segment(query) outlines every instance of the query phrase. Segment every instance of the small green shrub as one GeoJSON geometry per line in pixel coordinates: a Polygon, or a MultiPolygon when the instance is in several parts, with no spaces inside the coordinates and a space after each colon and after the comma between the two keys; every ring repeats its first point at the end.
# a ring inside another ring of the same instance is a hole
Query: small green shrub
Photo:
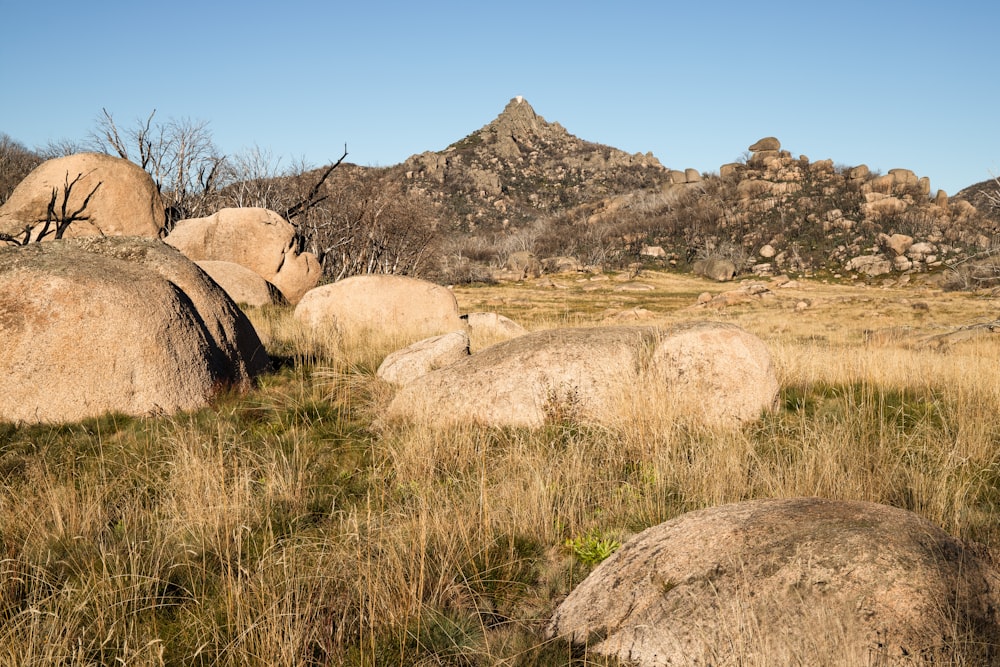
{"type": "Polygon", "coordinates": [[[594,566],[604,561],[621,547],[621,542],[598,531],[592,531],[584,535],[568,539],[564,542],[566,547],[582,565],[594,566]]]}

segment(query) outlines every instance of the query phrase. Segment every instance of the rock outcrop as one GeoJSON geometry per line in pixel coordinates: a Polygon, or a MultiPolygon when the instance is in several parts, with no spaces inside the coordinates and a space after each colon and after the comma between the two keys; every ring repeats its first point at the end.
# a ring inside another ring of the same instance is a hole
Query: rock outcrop
{"type": "Polygon", "coordinates": [[[986,248],[996,226],[961,199],[951,202],[943,192],[932,198],[930,181],[907,169],[892,169],[884,175],[873,174],[867,166],[836,167],[830,159],[811,162],[804,156],[794,157],[772,136],[750,145],[751,154],[745,164],[727,164],[719,170],[729,189],[719,186],[718,198],[701,206],[712,207],[720,225],[694,241],[706,247],[731,244],[744,248],[768,248],[773,271],[808,271],[822,269],[874,277],[894,273],[924,272],[940,267],[944,260],[959,260],[986,248]],[[908,247],[915,243],[931,249],[910,258],[908,247]],[[919,238],[907,230],[919,230],[919,238]]]}
{"type": "Polygon", "coordinates": [[[998,574],[984,556],[910,511],[870,503],[800,498],[750,501],[692,512],[641,532],[600,565],[557,607],[548,627],[549,635],[567,638],[594,653],[614,656],[635,665],[842,664],[880,664],[995,664],[1000,639],[998,574]],[[830,654],[818,655],[815,647],[822,646],[830,654]]]}
{"type": "Polygon", "coordinates": [[[255,330],[233,301],[192,262],[158,240],[129,237],[95,237],[31,244],[25,247],[0,249],[0,373],[5,378],[0,390],[0,420],[30,422],[65,422],[116,412],[131,414],[168,413],[201,407],[226,386],[246,387],[269,363],[255,330]]]}
{"type": "Polygon", "coordinates": [[[63,238],[89,236],[139,236],[158,238],[163,229],[165,218],[164,206],[155,183],[143,169],[127,160],[98,153],[82,153],[48,160],[37,167],[17,186],[0,209],[0,233],[24,241],[27,233],[33,241],[41,236],[47,240],[55,238],[57,224],[66,223],[63,238]],[[53,215],[49,214],[49,204],[54,204],[53,215]],[[45,222],[52,217],[47,228],[45,222]]]}
{"type": "Polygon", "coordinates": [[[732,424],[755,418],[774,405],[779,387],[768,350],[758,338],[731,324],[697,323],[666,329],[651,327],[606,327],[545,330],[527,334],[496,344],[449,366],[420,377],[399,391],[389,406],[387,417],[441,425],[476,422],[489,425],[537,427],[549,420],[576,419],[595,423],[616,418],[628,404],[641,398],[662,409],[672,405],[680,416],[699,423],[732,424]]]}
{"type": "Polygon", "coordinates": [[[210,216],[179,221],[164,240],[195,261],[224,261],[239,264],[253,271],[278,288],[290,303],[297,303],[302,295],[317,284],[321,275],[321,268],[315,256],[307,252],[300,252],[295,228],[275,212],[261,208],[225,208],[210,216]]]}

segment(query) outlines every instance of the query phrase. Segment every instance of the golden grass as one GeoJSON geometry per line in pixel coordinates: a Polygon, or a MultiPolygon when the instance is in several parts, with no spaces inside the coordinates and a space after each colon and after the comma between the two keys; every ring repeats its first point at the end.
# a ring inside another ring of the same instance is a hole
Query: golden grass
{"type": "MultiPolygon", "coordinates": [[[[251,320],[280,366],[249,395],[226,395],[203,411],[157,419],[107,418],[59,427],[0,425],[0,665],[417,665],[606,664],[543,637],[542,628],[557,602],[590,571],[565,545],[567,540],[596,535],[619,541],[685,511],[743,499],[808,495],[882,502],[918,512],[951,533],[1000,550],[1000,451],[1000,381],[996,373],[1000,344],[988,337],[940,352],[912,347],[903,340],[866,342],[865,330],[907,326],[911,338],[993,318],[993,300],[920,288],[906,290],[806,282],[773,292],[776,296],[720,311],[689,308],[701,291],[722,292],[723,286],[683,276],[644,273],[635,280],[653,285],[652,292],[615,292],[616,282],[556,278],[566,289],[530,285],[454,289],[463,311],[496,311],[534,330],[558,326],[601,326],[609,311],[645,307],[652,325],[707,318],[736,323],[763,337],[774,357],[782,384],[781,409],[739,430],[691,427],[656,399],[627,401],[618,417],[599,427],[562,420],[537,429],[431,428],[375,423],[392,390],[373,373],[395,342],[345,341],[304,331],[287,308],[251,310],[251,320]]],[[[764,634],[742,632],[736,645],[744,664],[876,664],[841,653],[844,637],[807,637],[793,645],[764,634]]]]}

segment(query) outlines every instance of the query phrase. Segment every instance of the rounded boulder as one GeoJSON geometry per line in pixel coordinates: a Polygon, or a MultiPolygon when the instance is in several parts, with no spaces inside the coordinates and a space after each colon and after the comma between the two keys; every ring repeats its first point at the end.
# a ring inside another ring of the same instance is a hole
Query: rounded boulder
{"type": "Polygon", "coordinates": [[[279,289],[255,272],[241,265],[232,262],[204,260],[195,263],[205,272],[238,304],[258,307],[268,305],[285,304],[286,300],[279,289]]]}
{"type": "Polygon", "coordinates": [[[358,275],[315,288],[306,293],[295,308],[294,317],[303,324],[314,329],[331,329],[346,337],[373,335],[404,346],[429,337],[466,329],[465,322],[460,318],[457,301],[453,293],[445,287],[426,281],[410,277],[391,275],[358,275]]]}
{"type": "Polygon", "coordinates": [[[635,665],[852,664],[995,664],[1000,639],[998,577],[986,557],[912,512],[873,503],[804,498],[749,501],[692,512],[643,531],[597,567],[554,611],[547,633],[587,646],[589,651],[619,658],[635,665]]]}
{"type": "MultiPolygon", "coordinates": [[[[138,236],[158,238],[165,226],[165,209],[156,185],[148,173],[128,160],[99,153],[81,153],[45,161],[31,172],[14,190],[0,209],[0,232],[22,239],[25,229],[29,227],[31,240],[37,240],[42,231],[55,193],[55,211],[60,218],[65,204],[65,219],[72,219],[62,238],[90,236],[138,236]]],[[[46,241],[55,237],[54,222],[42,238],[46,241]]]]}
{"type": "Polygon", "coordinates": [[[225,292],[183,255],[157,240],[128,237],[94,237],[0,249],[0,373],[6,378],[0,390],[0,419],[18,422],[68,422],[116,411],[134,415],[173,412],[201,407],[225,387],[249,387],[253,377],[265,369],[268,359],[252,325],[225,292]]]}
{"type": "Polygon", "coordinates": [[[278,214],[267,209],[250,207],[246,208],[225,208],[208,217],[180,220],[164,240],[194,261],[224,261],[239,264],[253,271],[278,288],[289,303],[297,303],[304,294],[318,283],[321,273],[319,262],[313,254],[299,251],[299,242],[294,227],[278,214]]]}
{"type": "Polygon", "coordinates": [[[479,423],[487,425],[537,427],[551,420],[575,419],[594,423],[615,418],[630,400],[654,407],[688,404],[687,418],[694,422],[726,425],[757,417],[776,403],[778,384],[770,355],[762,341],[736,326],[724,323],[700,322],[668,328],[629,326],[555,329],[532,332],[488,347],[451,365],[418,378],[400,390],[389,405],[387,417],[432,424],[479,423]]]}

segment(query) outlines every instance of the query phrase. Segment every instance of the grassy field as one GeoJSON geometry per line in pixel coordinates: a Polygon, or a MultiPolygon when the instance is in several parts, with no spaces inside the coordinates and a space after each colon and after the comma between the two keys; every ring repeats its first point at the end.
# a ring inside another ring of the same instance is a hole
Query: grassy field
{"type": "MultiPolygon", "coordinates": [[[[393,341],[368,344],[316,339],[293,322],[289,308],[252,309],[249,314],[278,366],[251,394],[226,394],[199,412],[143,419],[114,415],[62,426],[0,424],[0,665],[523,665],[608,664],[544,637],[543,626],[556,605],[601,559],[639,530],[694,509],[746,499],[809,495],[880,502],[916,511],[951,533],[1000,552],[1000,380],[996,372],[1000,343],[989,332],[950,344],[936,344],[930,337],[996,319],[995,300],[981,295],[942,292],[930,286],[882,287],[803,281],[727,309],[692,308],[699,294],[724,287],[689,277],[645,272],[629,280],[558,277],[550,282],[454,289],[463,312],[500,312],[532,329],[631,321],[658,325],[704,318],[739,324],[766,341],[776,361],[782,388],[780,410],[736,431],[703,431],[644,405],[602,425],[552,423],[537,431],[467,427],[442,431],[379,423],[378,416],[393,392],[374,373],[393,341]]],[[[771,664],[750,636],[747,664],[771,664]]],[[[809,655],[782,657],[782,664],[815,664],[809,655]]],[[[474,349],[495,342],[479,337],[474,349]]]]}

